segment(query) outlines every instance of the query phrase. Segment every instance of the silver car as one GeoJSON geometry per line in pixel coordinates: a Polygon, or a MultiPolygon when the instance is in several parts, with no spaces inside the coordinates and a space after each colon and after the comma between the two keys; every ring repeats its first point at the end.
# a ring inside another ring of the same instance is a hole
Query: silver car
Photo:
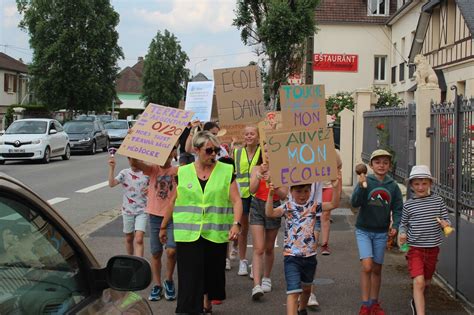
{"type": "Polygon", "coordinates": [[[109,146],[119,148],[122,143],[124,139],[127,135],[128,131],[131,127],[131,125],[130,121],[124,120],[111,120],[104,123],[104,126],[108,133],[109,137],[109,146]]]}

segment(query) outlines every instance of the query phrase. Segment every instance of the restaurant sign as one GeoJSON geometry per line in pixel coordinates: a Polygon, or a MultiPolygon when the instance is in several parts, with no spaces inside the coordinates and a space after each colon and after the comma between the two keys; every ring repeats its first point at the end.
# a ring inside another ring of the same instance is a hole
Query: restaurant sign
{"type": "Polygon", "coordinates": [[[338,54],[314,54],[313,61],[313,71],[321,71],[358,72],[358,55],[338,54]]]}

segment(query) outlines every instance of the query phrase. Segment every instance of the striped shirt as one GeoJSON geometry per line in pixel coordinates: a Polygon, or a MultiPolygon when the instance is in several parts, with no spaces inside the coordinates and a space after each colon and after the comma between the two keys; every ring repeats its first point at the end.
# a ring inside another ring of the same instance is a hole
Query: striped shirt
{"type": "Polygon", "coordinates": [[[435,247],[441,245],[443,235],[441,225],[437,222],[437,218],[450,222],[444,200],[438,195],[431,194],[429,196],[411,199],[407,200],[404,205],[399,229],[400,233],[407,233],[407,241],[410,246],[421,247],[435,247]]]}

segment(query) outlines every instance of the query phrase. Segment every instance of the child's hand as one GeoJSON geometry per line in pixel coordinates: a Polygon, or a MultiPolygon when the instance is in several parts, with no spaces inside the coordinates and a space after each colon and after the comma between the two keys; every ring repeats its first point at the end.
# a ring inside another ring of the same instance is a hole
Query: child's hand
{"type": "Polygon", "coordinates": [[[194,128],[195,127],[201,127],[201,123],[200,120],[195,120],[191,122],[191,126],[194,128]]]}
{"type": "Polygon", "coordinates": [[[132,128],[129,128],[127,132],[128,135],[129,133],[129,135],[133,133],[134,132],[132,128]]]}
{"type": "Polygon", "coordinates": [[[393,228],[392,227],[389,231],[389,235],[390,237],[394,237],[397,233],[397,230],[393,228]]]}
{"type": "Polygon", "coordinates": [[[111,156],[112,157],[109,157],[108,163],[110,167],[114,168],[116,164],[115,158],[111,156]]]}
{"type": "Polygon", "coordinates": [[[160,228],[159,237],[160,241],[162,244],[166,244],[167,240],[167,230],[165,229],[160,228]]]}
{"type": "Polygon", "coordinates": [[[406,233],[401,233],[399,236],[399,244],[401,245],[405,244],[407,240],[407,236],[406,233]]]}
{"type": "Polygon", "coordinates": [[[448,226],[450,226],[450,224],[446,221],[439,218],[437,218],[438,223],[440,224],[443,229],[448,226]]]}
{"type": "Polygon", "coordinates": [[[274,184],[272,182],[268,182],[269,194],[269,195],[273,196],[275,189],[274,184]]]}

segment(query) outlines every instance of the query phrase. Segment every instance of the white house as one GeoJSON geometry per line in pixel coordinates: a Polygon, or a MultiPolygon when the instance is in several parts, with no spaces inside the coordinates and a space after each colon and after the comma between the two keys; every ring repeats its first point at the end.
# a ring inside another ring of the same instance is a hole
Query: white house
{"type": "Polygon", "coordinates": [[[27,90],[28,76],[28,68],[24,63],[0,52],[0,87],[3,86],[3,89],[0,90],[0,117],[3,117],[6,111],[8,106],[15,104],[22,104],[27,100],[28,96],[27,90]]]}

